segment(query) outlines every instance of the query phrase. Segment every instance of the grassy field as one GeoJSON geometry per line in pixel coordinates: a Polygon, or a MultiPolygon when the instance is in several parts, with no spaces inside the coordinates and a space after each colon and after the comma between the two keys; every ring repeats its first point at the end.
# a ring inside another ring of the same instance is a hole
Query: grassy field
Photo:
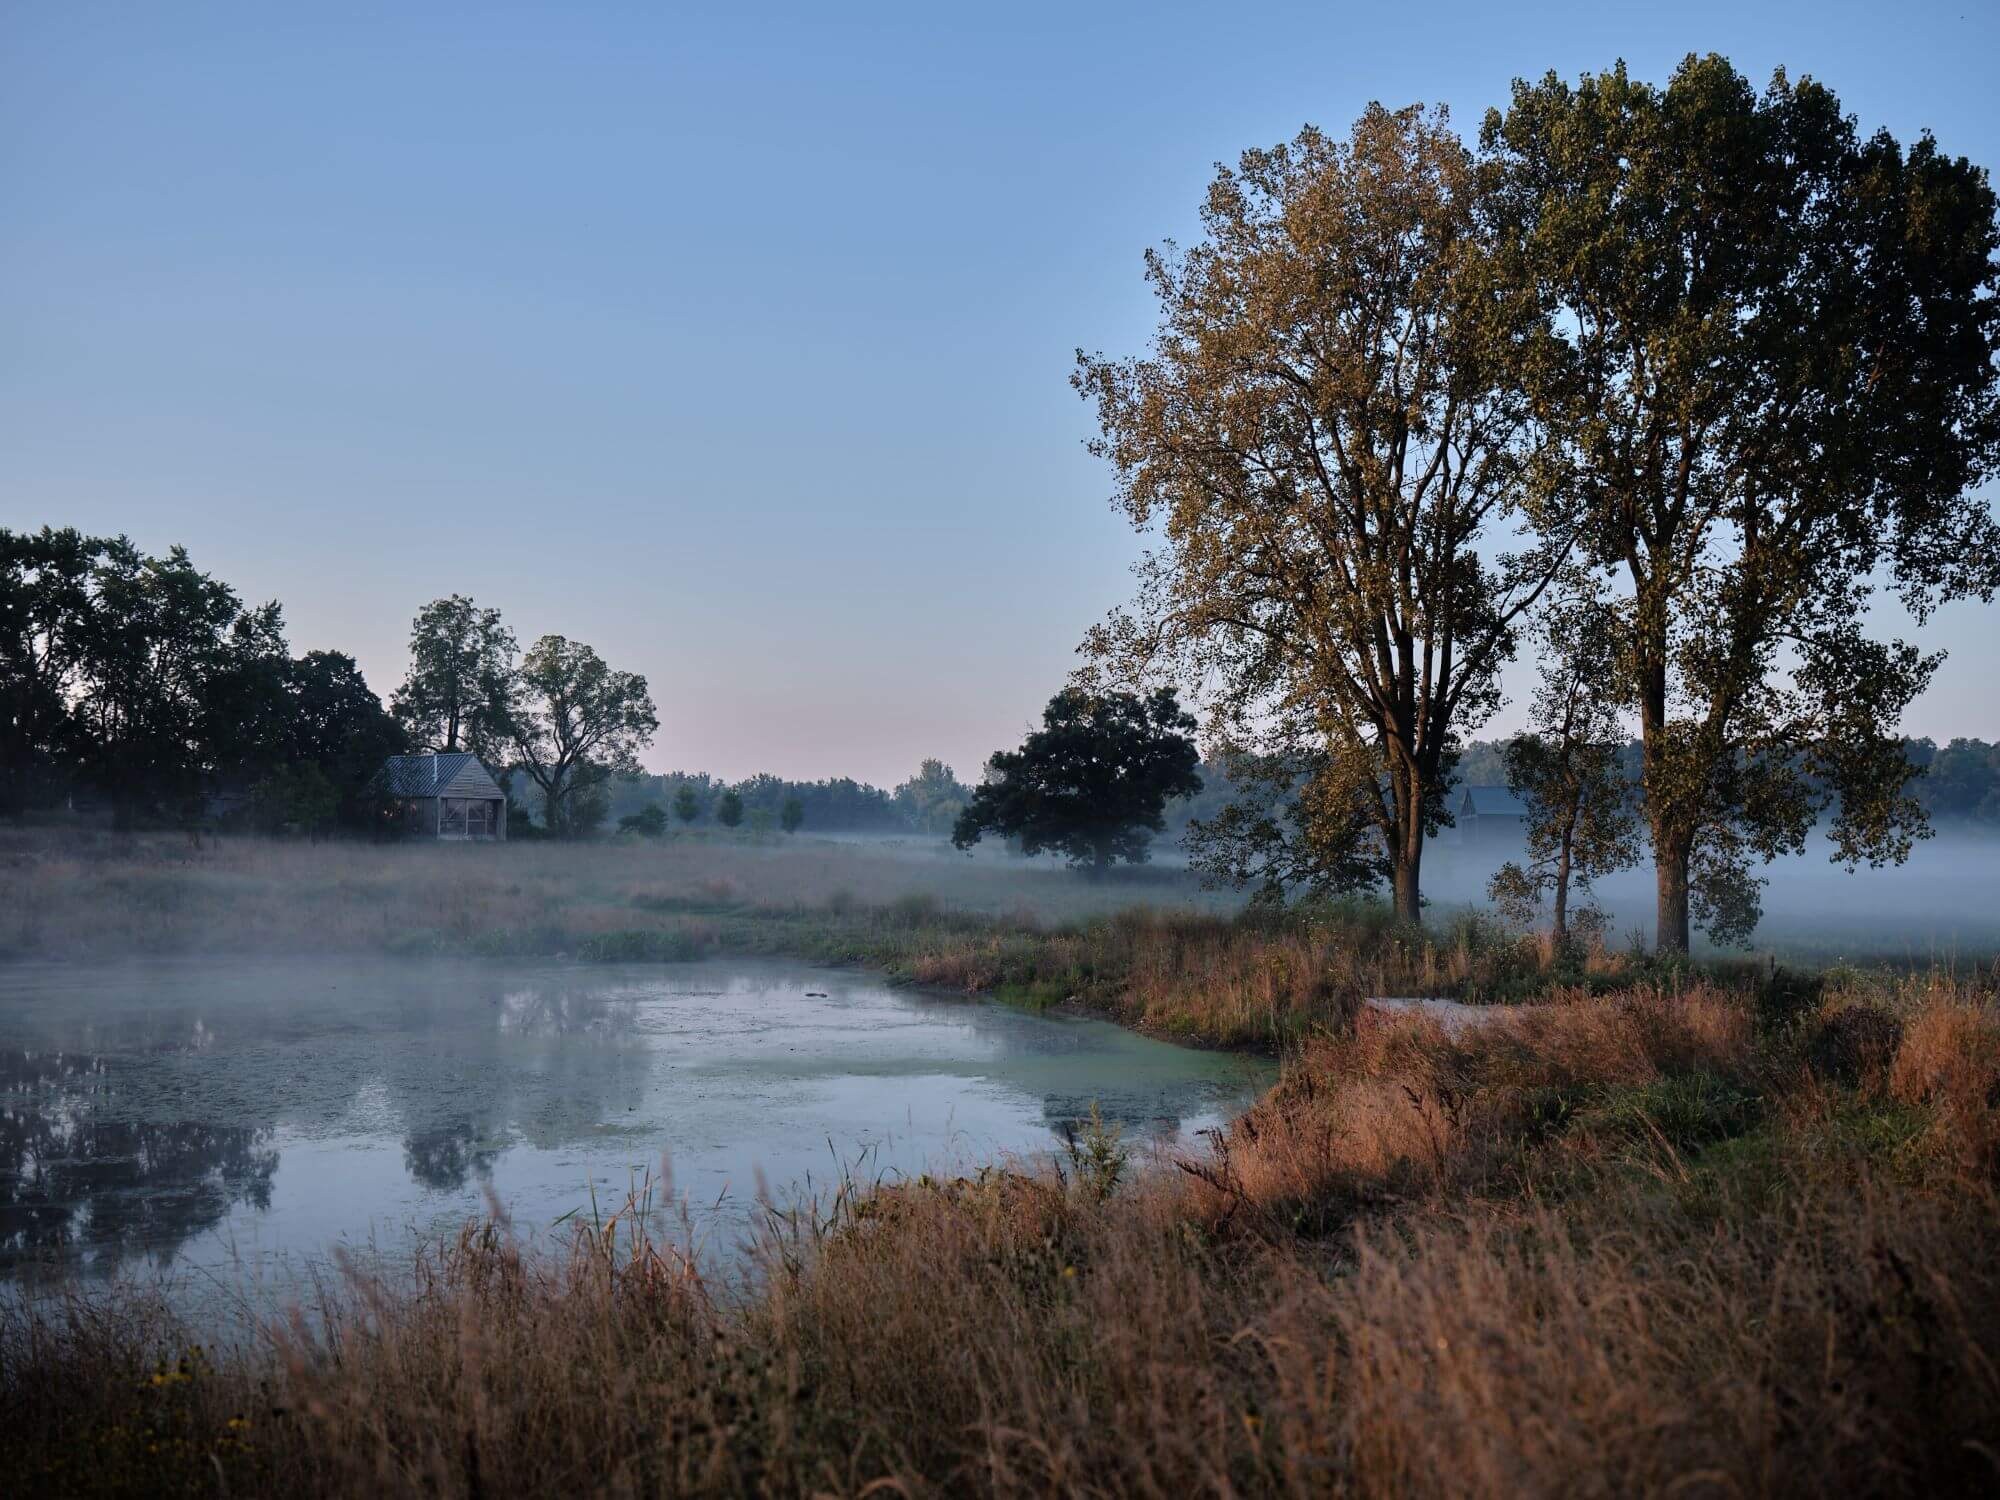
{"type": "Polygon", "coordinates": [[[1767,981],[1776,968],[1771,954],[1660,965],[1626,944],[1557,956],[1541,939],[1510,933],[1476,910],[1441,908],[1421,931],[1395,925],[1381,902],[1333,903],[1269,918],[1198,884],[1184,870],[1141,868],[1095,883],[1052,863],[960,855],[938,840],[858,842],[710,837],[581,845],[442,846],[117,836],[57,830],[0,832],[0,958],[99,959],[197,954],[450,956],[619,962],[766,955],[873,966],[903,980],[1035,1006],[1072,1005],[1196,1045],[1282,1048],[1349,1020],[1363,995],[1435,995],[1480,1002],[1514,1001],[1560,990],[1600,993],[1639,982],[1677,988],[1718,972],[1767,981]]]}
{"type": "Polygon", "coordinates": [[[312,1314],[218,1349],[138,1290],[0,1312],[0,1494],[1328,1494],[1962,1494],[2000,1486],[2000,973],[1654,965],[1625,952],[1565,956],[1471,923],[1415,935],[1358,906],[1258,921],[1203,908],[1172,883],[1090,888],[1056,874],[838,846],[704,845],[480,850],[44,842],[23,834],[2,849],[7,951],[46,957],[173,951],[565,952],[580,958],[744,949],[873,962],[925,982],[1092,1006],[1136,1024],[1212,1043],[1281,1047],[1280,1084],[1199,1154],[1141,1171],[1112,1135],[1088,1134],[1058,1166],[854,1191],[810,1214],[775,1208],[747,1265],[707,1278],[684,1253],[670,1206],[643,1193],[549,1252],[528,1252],[496,1221],[432,1247],[408,1282],[348,1274],[312,1314]],[[1359,1005],[1380,992],[1522,1000],[1461,1031],[1359,1005]]]}
{"type": "MultiPolygon", "coordinates": [[[[1483,1001],[1540,991],[1555,977],[1544,949],[1468,916],[1443,919],[1421,934],[1395,927],[1380,906],[1358,902],[1271,921],[1248,916],[1177,872],[1144,870],[1096,884],[1051,864],[961,857],[936,840],[905,845],[694,840],[597,845],[405,846],[30,834],[0,836],[0,955],[59,959],[195,954],[379,953],[624,961],[760,953],[872,965],[914,982],[1041,1006],[1072,1003],[1165,1035],[1209,1045],[1279,1046],[1348,1019],[1362,994],[1441,994],[1483,1001]]],[[[1567,982],[1603,988],[1631,978],[1638,964],[1629,954],[1596,952],[1565,968],[1567,982]]]]}

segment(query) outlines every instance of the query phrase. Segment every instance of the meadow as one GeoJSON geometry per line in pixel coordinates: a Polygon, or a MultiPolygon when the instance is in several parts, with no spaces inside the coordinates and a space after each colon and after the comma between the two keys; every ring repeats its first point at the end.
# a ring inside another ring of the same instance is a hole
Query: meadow
{"type": "MultiPolygon", "coordinates": [[[[1785,949],[1661,965],[1616,934],[1586,950],[1557,953],[1540,937],[1510,932],[1472,905],[1441,906],[1422,930],[1397,925],[1378,901],[1327,902],[1272,915],[1249,910],[1236,894],[1205,889],[1184,868],[1144,866],[1091,882],[1053,862],[962,856],[938,839],[871,841],[700,836],[587,844],[414,845],[115,835],[61,828],[0,832],[0,959],[139,958],[181,955],[382,955],[635,961],[764,955],[873,966],[901,980],[1039,1006],[1070,1005],[1198,1045],[1282,1047],[1347,1020],[1363,995],[1426,995],[1478,1002],[1521,1000],[1564,985],[1599,992],[1640,981],[1676,986],[1713,971],[1768,983],[1785,949]]],[[[1928,968],[1939,955],[1921,948],[1895,957],[1895,968],[1928,968]]],[[[1984,951],[1946,955],[1947,966],[1977,965],[1984,951]]]]}
{"type": "Polygon", "coordinates": [[[220,1346],[138,1288],[0,1309],[0,1491],[78,1494],[1077,1494],[1962,1493],[2000,1484],[2000,968],[1656,965],[1624,950],[1571,954],[1467,921],[1417,935],[1358,905],[1263,919],[1213,909],[1172,883],[1090,887],[1051,872],[842,847],[518,847],[493,860],[472,849],[65,843],[24,833],[5,847],[5,948],[17,957],[160,951],[683,952],[784,951],[877,964],[915,981],[1085,1007],[1194,1041],[1280,1050],[1280,1083],[1201,1151],[1147,1166],[1108,1129],[1083,1133],[1048,1166],[1000,1163],[960,1178],[860,1184],[812,1207],[774,1203],[741,1265],[704,1269],[687,1254],[670,1191],[656,1184],[576,1225],[566,1246],[531,1250],[499,1215],[430,1246],[407,1281],[335,1275],[310,1311],[220,1346]],[[1464,1026],[1364,1006],[1384,992],[1501,1001],[1464,1026]]]}

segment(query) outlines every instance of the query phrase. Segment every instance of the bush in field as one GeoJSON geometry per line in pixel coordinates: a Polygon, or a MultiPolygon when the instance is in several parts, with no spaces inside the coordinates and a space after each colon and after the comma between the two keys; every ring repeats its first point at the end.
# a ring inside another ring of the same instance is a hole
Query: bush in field
{"type": "Polygon", "coordinates": [[[802,802],[797,796],[786,797],[781,807],[779,814],[780,825],[786,834],[795,833],[804,821],[804,811],[802,802]]]}
{"type": "Polygon", "coordinates": [[[622,817],[619,821],[620,832],[632,833],[651,838],[658,838],[664,834],[668,825],[667,813],[656,803],[649,805],[639,812],[622,817]]]}
{"type": "Polygon", "coordinates": [[[700,809],[696,795],[690,786],[684,784],[676,791],[672,804],[674,816],[684,825],[690,825],[698,818],[700,809]]]}
{"type": "Polygon", "coordinates": [[[742,823],[744,816],[744,803],[740,794],[733,790],[724,792],[716,803],[715,812],[716,821],[723,827],[733,829],[742,823]]]}

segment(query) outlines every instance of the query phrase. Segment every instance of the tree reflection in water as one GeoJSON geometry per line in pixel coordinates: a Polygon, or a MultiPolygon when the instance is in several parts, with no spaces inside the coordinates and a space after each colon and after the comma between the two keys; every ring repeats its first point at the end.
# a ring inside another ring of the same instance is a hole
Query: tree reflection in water
{"type": "Polygon", "coordinates": [[[97,1118],[99,1108],[113,1093],[111,1074],[100,1057],[0,1049],[0,1269],[17,1272],[39,1263],[108,1275],[142,1254],[164,1265],[189,1239],[214,1226],[239,1202],[267,1208],[279,1153],[268,1144],[269,1130],[185,1122],[158,1123],[97,1118]]]}
{"type": "Polygon", "coordinates": [[[404,1140],[404,1162],[414,1181],[433,1191],[455,1191],[464,1187],[470,1175],[489,1182],[499,1149],[483,1144],[486,1134],[469,1119],[461,1117],[412,1133],[404,1140]]]}

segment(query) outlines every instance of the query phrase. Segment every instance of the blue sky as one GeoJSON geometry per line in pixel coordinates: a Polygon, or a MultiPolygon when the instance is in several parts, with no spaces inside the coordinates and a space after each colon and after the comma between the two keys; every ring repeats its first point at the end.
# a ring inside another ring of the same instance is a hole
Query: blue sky
{"type": "MultiPolygon", "coordinates": [[[[1070,669],[1082,630],[1125,595],[1137,542],[1108,507],[1109,477],[1083,450],[1090,416],[1065,383],[1076,347],[1135,353],[1152,328],[1140,252],[1189,228],[1213,163],[1314,122],[1339,130],[1369,102],[1444,101],[1469,135],[1515,76],[1629,65],[1660,81],[1687,50],[1719,50],[1760,82],[1777,65],[1826,79],[1861,119],[2000,167],[2000,4],[1859,4],[1151,6],[162,5],[0,3],[0,524],[122,530],[155,550],[177,541],[252,598],[284,601],[295,646],[351,650],[384,697],[401,676],[409,617],[428,598],[458,590],[500,608],[523,639],[558,630],[649,676],[663,722],[651,765],[897,780],[929,753],[966,773],[1017,735],[1070,669]]],[[[1954,656],[1909,721],[1916,733],[2000,735],[1989,682],[1994,612],[1962,604],[1925,633],[1954,656]]]]}

